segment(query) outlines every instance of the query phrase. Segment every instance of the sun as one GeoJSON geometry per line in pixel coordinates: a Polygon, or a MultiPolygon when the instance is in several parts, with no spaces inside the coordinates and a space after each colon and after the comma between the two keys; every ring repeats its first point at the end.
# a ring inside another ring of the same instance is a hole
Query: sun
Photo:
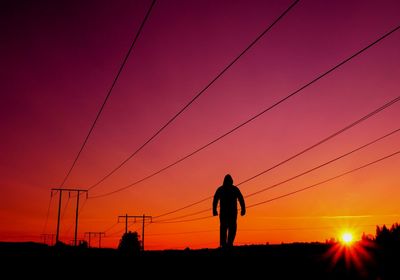
{"type": "Polygon", "coordinates": [[[367,240],[355,240],[355,231],[347,229],[337,232],[339,238],[338,242],[332,242],[329,249],[327,251],[323,256],[329,259],[331,264],[330,269],[334,269],[335,267],[345,269],[349,271],[355,270],[359,274],[366,277],[368,277],[364,274],[368,271],[367,268],[374,264],[374,260],[371,249],[374,248],[374,244],[367,240]]]}
{"type": "Polygon", "coordinates": [[[353,241],[353,234],[349,232],[344,232],[341,237],[342,243],[344,243],[346,245],[350,245],[353,241]]]}

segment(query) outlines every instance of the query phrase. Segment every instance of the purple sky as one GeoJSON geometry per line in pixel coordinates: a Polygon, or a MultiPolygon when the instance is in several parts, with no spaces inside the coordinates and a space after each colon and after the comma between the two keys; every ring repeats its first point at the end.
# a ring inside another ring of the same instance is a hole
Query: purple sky
{"type": "MultiPolygon", "coordinates": [[[[9,1],[0,5],[1,22],[0,67],[2,83],[0,110],[1,137],[0,144],[0,216],[1,236],[25,231],[11,222],[21,218],[33,228],[32,233],[40,234],[47,208],[49,189],[60,184],[72,162],[112,82],[151,1],[9,1]]],[[[86,147],[66,185],[84,188],[96,182],[144,142],[209,82],[260,33],[290,5],[291,1],[159,1],[154,8],[86,147]]],[[[110,191],[139,179],[203,145],[287,95],[400,24],[400,1],[301,1],[271,31],[165,131],[117,173],[92,192],[99,194],[110,191]]],[[[231,172],[237,182],[245,179],[327,136],[399,95],[400,57],[400,32],[396,33],[295,97],[184,163],[130,191],[88,204],[86,211],[87,224],[104,228],[113,223],[118,213],[127,211],[158,214],[213,194],[226,172],[231,172]]],[[[399,104],[394,106],[337,139],[271,175],[259,179],[241,191],[247,192],[293,174],[367,142],[397,128],[400,118],[399,104]]],[[[398,148],[399,136],[394,136],[385,142],[325,173],[329,175],[394,151],[398,148]]],[[[381,168],[377,174],[388,181],[387,194],[393,193],[399,178],[388,168],[381,168]]],[[[363,197],[344,196],[348,204],[366,203],[355,215],[373,207],[367,203],[376,193],[372,191],[363,197]]],[[[288,207],[285,203],[272,210],[272,216],[298,210],[308,195],[288,207]]],[[[400,213],[399,204],[393,201],[377,208],[375,212],[386,214],[400,213]]],[[[323,212],[323,206],[315,206],[314,213],[323,212]]],[[[261,208],[253,218],[271,209],[261,208]]],[[[303,181],[309,183],[323,174],[303,181]]],[[[399,164],[394,158],[388,166],[399,164]]],[[[193,247],[202,242],[195,239],[193,247]]],[[[346,191],[346,181],[341,188],[346,191]]],[[[322,239],[330,236],[316,236],[322,239]]],[[[331,211],[341,212],[340,208],[331,211]]]]}

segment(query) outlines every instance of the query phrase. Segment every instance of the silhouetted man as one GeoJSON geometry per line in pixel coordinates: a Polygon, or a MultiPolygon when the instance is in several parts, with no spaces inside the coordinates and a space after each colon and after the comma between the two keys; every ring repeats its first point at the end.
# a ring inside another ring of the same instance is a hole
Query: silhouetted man
{"type": "Polygon", "coordinates": [[[220,246],[223,248],[228,247],[232,247],[235,238],[237,227],[237,200],[239,201],[241,208],[241,216],[244,216],[246,212],[244,199],[238,187],[233,185],[233,180],[231,175],[227,174],[224,179],[223,185],[218,188],[214,196],[213,203],[213,217],[218,215],[217,209],[218,201],[220,201],[220,211],[219,215],[220,221],[220,246]]]}

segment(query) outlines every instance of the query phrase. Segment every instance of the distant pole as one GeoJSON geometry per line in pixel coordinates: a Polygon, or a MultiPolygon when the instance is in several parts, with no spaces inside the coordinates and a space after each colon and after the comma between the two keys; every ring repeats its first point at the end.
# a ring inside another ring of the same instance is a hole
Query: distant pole
{"type": "Polygon", "coordinates": [[[144,251],[144,239],[145,235],[144,234],[145,218],[145,214],[143,214],[142,221],[142,251],[144,251]]]}
{"type": "Polygon", "coordinates": [[[54,234],[44,234],[44,243],[50,246],[53,244],[53,240],[54,234]]]}
{"type": "Polygon", "coordinates": [[[105,236],[105,232],[85,232],[84,236],[88,235],[89,236],[88,241],[88,246],[90,249],[91,245],[90,247],[91,241],[91,237],[92,235],[96,238],[97,235],[99,238],[99,248],[101,248],[101,237],[104,236],[105,236]]]}
{"type": "Polygon", "coordinates": [[[76,213],[75,231],[74,240],[74,246],[77,246],[77,240],[78,224],[78,217],[79,203],[80,193],[78,190],[77,196],[76,213]]]}
{"type": "Polygon", "coordinates": [[[144,232],[145,226],[145,220],[148,219],[151,221],[152,221],[152,216],[146,216],[145,214],[138,216],[137,215],[133,216],[127,214],[125,215],[118,216],[118,223],[120,218],[125,218],[125,223],[126,227],[125,231],[127,234],[128,223],[128,219],[131,218],[133,218],[135,222],[137,218],[138,219],[142,219],[142,238],[141,242],[142,244],[141,248],[143,252],[144,250],[144,236],[145,230],[144,232]]]}
{"type": "Polygon", "coordinates": [[[129,232],[128,231],[128,214],[126,214],[125,219],[125,233],[129,232]]]}
{"type": "Polygon", "coordinates": [[[54,239],[54,235],[56,234],[41,234],[41,236],[43,239],[43,243],[48,245],[51,246],[53,245],[54,239]]]}
{"type": "Polygon", "coordinates": [[[62,197],[62,192],[64,191],[73,192],[77,192],[77,201],[76,212],[75,231],[75,236],[74,241],[75,247],[77,244],[77,237],[78,225],[79,201],[80,193],[83,192],[88,192],[88,190],[78,189],[74,189],[52,188],[51,191],[59,191],[60,193],[59,198],[58,217],[57,226],[56,239],[56,243],[60,242],[59,241],[60,220],[61,209],[62,197]]]}
{"type": "Polygon", "coordinates": [[[101,248],[101,240],[102,236],[105,236],[105,232],[99,232],[99,248],[101,248]]]}
{"type": "Polygon", "coordinates": [[[61,189],[59,192],[59,199],[58,216],[57,222],[56,239],[56,243],[60,242],[59,241],[60,222],[61,212],[62,193],[61,189]]]}

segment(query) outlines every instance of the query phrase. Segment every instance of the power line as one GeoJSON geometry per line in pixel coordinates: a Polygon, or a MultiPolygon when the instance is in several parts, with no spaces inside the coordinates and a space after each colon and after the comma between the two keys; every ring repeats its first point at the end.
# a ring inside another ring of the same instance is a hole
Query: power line
{"type": "MultiPolygon", "coordinates": [[[[317,230],[330,229],[334,229],[338,227],[336,226],[309,226],[307,227],[295,227],[287,228],[283,227],[279,228],[273,228],[251,229],[242,229],[239,231],[244,232],[254,232],[275,231],[288,231],[309,230],[317,230]]],[[[147,236],[160,236],[177,235],[198,234],[204,233],[219,232],[219,230],[202,230],[198,231],[195,231],[177,232],[159,233],[147,234],[147,236]]],[[[368,227],[376,227],[376,225],[374,224],[360,224],[362,225],[357,225],[357,228],[368,227]]]]}
{"type": "MultiPolygon", "coordinates": [[[[259,194],[268,190],[270,190],[286,183],[303,176],[328,165],[332,163],[350,155],[365,148],[394,134],[400,131],[400,128],[397,129],[363,145],[350,151],[343,154],[335,158],[321,164],[305,171],[289,178],[279,182],[267,187],[261,189],[245,196],[245,198],[251,197],[259,194]]],[[[168,221],[180,219],[185,218],[196,215],[211,211],[211,207],[207,209],[201,210],[196,212],[184,215],[177,217],[164,220],[162,221],[168,221]]],[[[160,215],[156,217],[162,217],[160,215]]]]}
{"type": "Polygon", "coordinates": [[[164,213],[154,217],[154,219],[155,219],[172,214],[189,208],[194,206],[211,199],[213,198],[213,196],[209,196],[205,198],[198,201],[185,206],[171,211],[169,212],[164,213]]]}
{"type": "MultiPolygon", "coordinates": [[[[78,214],[81,215],[81,214],[84,209],[87,202],[87,197],[83,202],[81,206],[80,206],[78,210],[78,214]]],[[[74,225],[74,224],[73,220],[71,224],[64,233],[66,235],[68,235],[70,231],[74,225]]],[[[73,196],[75,195],[72,195],[73,199],[75,197],[77,197],[77,195],[73,196]]]]}
{"type": "MultiPolygon", "coordinates": [[[[400,100],[400,95],[394,99],[391,100],[380,107],[348,125],[312,145],[292,156],[276,164],[241,182],[237,185],[242,185],[284,164],[315,148],[335,137],[366,120],[378,113],[393,105],[400,100]]],[[[212,195],[198,201],[182,207],[159,215],[154,217],[155,219],[175,213],[194,206],[206,201],[212,199],[212,195]]]]}
{"type": "MultiPolygon", "coordinates": [[[[399,96],[394,99],[361,118],[329,136],[323,139],[311,146],[305,149],[291,157],[255,175],[243,181],[238,184],[239,185],[246,183],[268,172],[293,159],[305,153],[318,146],[339,135],[351,128],[368,119],[376,114],[393,105],[400,100],[400,96],[399,96]]],[[[397,130],[393,132],[393,133],[397,132],[397,130]]],[[[385,137],[390,136],[388,135],[386,136],[382,136],[385,137]]]]}
{"type": "Polygon", "coordinates": [[[54,240],[55,234],[41,234],[41,238],[43,238],[43,243],[47,245],[52,246],[54,245],[54,240]]]}
{"type": "Polygon", "coordinates": [[[281,195],[264,201],[249,205],[247,208],[251,208],[280,199],[285,197],[293,195],[297,193],[302,192],[309,189],[314,188],[318,186],[334,180],[367,167],[387,159],[399,154],[400,154],[400,150],[393,153],[361,166],[346,172],[342,173],[338,175],[309,186],[281,195]]]}
{"type": "Polygon", "coordinates": [[[176,217],[171,218],[158,221],[154,221],[155,223],[160,222],[166,222],[178,220],[189,217],[198,215],[203,213],[210,212],[211,212],[212,208],[207,208],[209,209],[205,209],[194,212],[187,214],[176,217]]]}
{"type": "MultiPolygon", "coordinates": [[[[368,163],[361,166],[327,179],[314,184],[282,195],[250,205],[246,207],[248,209],[277,200],[290,196],[321,185],[342,177],[360,170],[390,158],[396,155],[400,154],[400,150],[398,150],[398,151],[368,163]]],[[[206,219],[214,217],[209,215],[203,217],[192,219],[173,221],[153,221],[153,223],[180,223],[206,219]]]]}
{"type": "Polygon", "coordinates": [[[313,168],[299,174],[288,179],[268,187],[252,193],[246,195],[246,198],[257,195],[261,193],[274,188],[280,185],[288,182],[298,178],[314,171],[330,164],[345,157],[350,155],[367,147],[394,134],[400,131],[400,128],[391,132],[372,141],[348,152],[337,157],[336,158],[324,163],[317,166],[313,168]]]}
{"type": "Polygon", "coordinates": [[[220,230],[204,230],[202,231],[196,231],[182,232],[166,233],[161,233],[147,234],[147,236],[158,236],[175,235],[183,235],[190,234],[205,233],[216,232],[220,230]]]}
{"type": "Polygon", "coordinates": [[[117,225],[120,223],[116,222],[115,223],[105,230],[103,231],[106,233],[112,229],[117,225]]]}
{"type": "Polygon", "coordinates": [[[159,224],[164,223],[166,224],[171,223],[178,223],[191,222],[211,218],[214,216],[206,216],[204,217],[196,218],[183,220],[175,221],[166,220],[164,221],[154,221],[151,223],[155,223],[159,224]]]}
{"type": "MultiPolygon", "coordinates": [[[[121,233],[125,231],[125,227],[117,231],[107,235],[107,237],[111,237],[121,233]]],[[[128,229],[133,225],[137,222],[129,222],[128,225],[128,229]]],[[[118,222],[117,224],[119,224],[118,222]]]]}
{"type": "Polygon", "coordinates": [[[77,155],[74,160],[72,165],[66,175],[60,186],[60,188],[62,188],[67,180],[78,160],[96,124],[109,98],[110,97],[114,87],[132,51],[133,47],[134,47],[145,24],[149,16],[152,9],[155,4],[156,0],[153,0],[150,7],[147,12],[141,24],[131,45],[120,67],[104,100],[88,133],[77,155]]]}
{"type": "Polygon", "coordinates": [[[65,235],[69,235],[70,232],[74,225],[75,225],[73,220],[72,219],[70,226],[66,229],[68,230],[65,230],[63,234],[65,235]]]}
{"type": "Polygon", "coordinates": [[[169,120],[152,136],[134,152],[123,161],[115,168],[105,176],[96,183],[89,187],[89,191],[90,190],[97,186],[109,177],[118,170],[124,165],[141,150],[155,138],[176,119],[180,115],[190,106],[218,80],[222,76],[248,51],[276,24],[300,1],[296,0],[270,25],[254,40],[231,62],[210,82],[198,93],[181,109],[169,120]]]}
{"type": "Polygon", "coordinates": [[[128,220],[133,218],[135,223],[137,219],[142,221],[142,226],[141,245],[141,250],[144,251],[145,249],[144,243],[145,239],[145,224],[146,220],[149,220],[151,224],[152,220],[152,216],[146,215],[145,214],[141,215],[130,215],[126,214],[124,215],[118,216],[118,223],[120,218],[125,218],[125,234],[129,233],[128,232],[128,220]]]}
{"type": "Polygon", "coordinates": [[[265,109],[259,113],[225,133],[210,142],[187,155],[183,157],[161,169],[143,178],[128,185],[107,193],[101,194],[102,195],[91,196],[91,198],[98,198],[107,196],[124,190],[132,187],[144,181],[149,179],[170,168],[189,158],[208,147],[222,139],[231,134],[235,131],[246,125],[290,98],[294,96],[303,90],[348,62],[368,49],[392,34],[400,28],[398,25],[397,27],[388,32],[367,46],[357,52],[322,74],[318,76],[292,93],[270,106],[265,109]]]}
{"type": "Polygon", "coordinates": [[[75,223],[74,245],[77,246],[77,240],[78,224],[79,204],[80,194],[82,193],[86,193],[86,196],[88,191],[87,190],[79,189],[71,189],[53,188],[52,187],[51,192],[56,191],[60,192],[59,193],[59,197],[58,214],[57,224],[56,239],[56,243],[60,242],[59,241],[60,218],[61,211],[62,197],[62,193],[66,191],[70,193],[72,192],[76,192],[77,194],[76,208],[75,223]]]}
{"type": "Polygon", "coordinates": [[[50,198],[48,206],[47,211],[46,217],[43,229],[42,234],[46,234],[45,233],[47,229],[48,220],[49,218],[51,205],[53,197],[53,193],[51,191],[50,196],[50,198]]]}
{"type": "MultiPolygon", "coordinates": [[[[85,199],[80,207],[79,206],[78,213],[80,215],[82,213],[85,208],[87,201],[88,201],[87,196],[84,197],[87,199],[85,199]]],[[[70,193],[68,199],[69,201],[71,197],[74,198],[78,196],[76,195],[72,195],[74,194],[70,195],[70,193]]],[[[71,225],[66,232],[67,234],[69,231],[72,227],[71,225]]],[[[64,212],[61,218],[62,219],[63,219],[65,212],[64,213],[65,208],[63,211],[64,212]]],[[[68,201],[67,202],[68,204],[68,201]]]]}
{"type": "Polygon", "coordinates": [[[70,199],[70,195],[69,195],[66,203],[62,211],[61,220],[61,221],[63,220],[66,213],[66,210],[68,206],[70,199]]]}
{"type": "MultiPolygon", "coordinates": [[[[116,226],[120,224],[119,222],[115,222],[115,223],[110,226],[110,227],[103,231],[106,233],[112,229],[116,226]]],[[[116,234],[117,233],[121,232],[126,229],[121,229],[123,230],[120,230],[111,234],[111,236],[116,234]]],[[[129,227],[136,223],[135,221],[133,222],[129,222],[128,228],[129,227]]],[[[152,223],[150,222],[145,221],[145,224],[148,226],[152,223]]]]}
{"type": "Polygon", "coordinates": [[[91,248],[91,238],[93,234],[93,238],[94,237],[98,236],[99,241],[99,245],[98,248],[101,248],[101,239],[103,235],[103,237],[105,236],[105,232],[85,232],[84,235],[84,240],[87,235],[88,237],[88,248],[91,248]]]}
{"type": "Polygon", "coordinates": [[[123,228],[115,232],[108,234],[107,233],[107,238],[112,237],[116,235],[125,231],[125,229],[123,228]]]}
{"type": "Polygon", "coordinates": [[[88,200],[87,197],[83,202],[83,203],[80,207],[78,211],[78,214],[82,214],[81,213],[84,209],[88,200]]]}

